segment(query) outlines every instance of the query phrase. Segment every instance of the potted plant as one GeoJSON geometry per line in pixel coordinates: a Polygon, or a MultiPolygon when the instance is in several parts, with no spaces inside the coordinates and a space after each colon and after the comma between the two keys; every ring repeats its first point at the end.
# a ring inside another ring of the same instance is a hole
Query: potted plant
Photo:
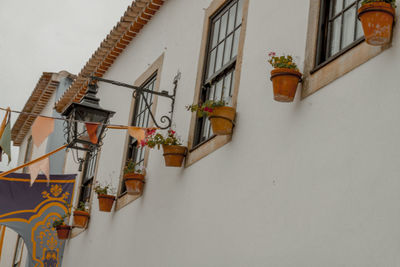
{"type": "Polygon", "coordinates": [[[71,226],[65,224],[65,220],[69,215],[70,214],[66,214],[62,216],[60,217],[62,218],[54,220],[52,224],[52,227],[56,229],[58,239],[63,240],[68,239],[70,232],[72,228],[71,226]]]}
{"type": "Polygon", "coordinates": [[[177,136],[175,131],[171,129],[168,130],[167,136],[163,136],[161,133],[156,133],[156,129],[148,129],[146,132],[146,137],[144,141],[143,139],[139,145],[142,147],[147,146],[151,148],[157,147],[159,150],[161,145],[163,149],[163,154],[165,161],[165,165],[168,167],[181,167],[187,152],[187,148],[185,147],[177,136]]]}
{"type": "Polygon", "coordinates": [[[188,106],[186,106],[187,110],[192,112],[196,112],[198,117],[208,117],[210,121],[212,128],[214,134],[219,135],[228,135],[232,134],[233,129],[234,125],[234,121],[236,114],[236,109],[232,107],[227,106],[227,103],[223,100],[216,101],[212,100],[208,100],[203,103],[195,104],[188,106]]]}
{"type": "Polygon", "coordinates": [[[143,167],[136,163],[131,159],[129,159],[126,163],[125,167],[124,168],[124,173],[123,178],[126,186],[127,192],[128,194],[135,195],[141,195],[143,191],[143,188],[145,180],[145,171],[143,167]]]}
{"type": "Polygon", "coordinates": [[[86,205],[85,203],[81,201],[78,205],[73,214],[74,224],[74,226],[81,228],[85,228],[87,224],[90,217],[90,215],[88,211],[87,210],[86,205]]]}
{"type": "Polygon", "coordinates": [[[362,0],[361,6],[358,10],[358,17],[362,24],[363,29],[366,42],[371,45],[376,46],[381,46],[386,44],[390,42],[392,34],[392,30],[394,22],[395,14],[395,6],[396,8],[395,0],[362,0]]]}
{"type": "Polygon", "coordinates": [[[281,102],[292,102],[295,96],[297,88],[299,82],[301,82],[302,74],[300,73],[296,63],[295,64],[291,55],[278,57],[275,52],[272,52],[267,55],[271,58],[267,61],[275,68],[271,72],[271,80],[273,84],[274,100],[281,102]]]}
{"type": "Polygon", "coordinates": [[[110,212],[113,206],[114,200],[115,202],[115,196],[111,193],[115,190],[109,184],[107,185],[101,185],[100,183],[96,182],[96,187],[95,185],[94,191],[97,193],[99,202],[99,210],[105,212],[110,212]]]}

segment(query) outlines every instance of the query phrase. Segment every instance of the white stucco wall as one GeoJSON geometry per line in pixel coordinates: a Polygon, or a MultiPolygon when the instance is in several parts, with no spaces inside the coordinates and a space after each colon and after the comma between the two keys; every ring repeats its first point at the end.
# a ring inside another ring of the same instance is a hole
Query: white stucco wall
{"type": "MultiPolygon", "coordinates": [[[[396,28],[392,47],[373,59],[327,86],[315,94],[301,101],[298,94],[293,104],[274,103],[265,55],[270,50],[298,55],[304,61],[309,1],[250,0],[248,22],[237,111],[237,125],[231,142],[188,168],[165,168],[161,152],[156,150],[150,153],[145,191],[141,198],[116,212],[98,213],[97,198],[93,202],[90,226],[86,231],[66,243],[63,266],[172,266],[272,266],[276,267],[345,266],[400,266],[399,193],[400,155],[398,137],[400,133],[399,100],[400,93],[397,79],[399,40],[396,28]]],[[[161,90],[171,90],[173,78],[178,70],[182,72],[175,109],[174,124],[179,134],[187,140],[191,114],[185,111],[184,106],[192,103],[203,24],[204,8],[208,7],[210,0],[169,0],[115,62],[105,78],[133,83],[161,54],[165,53],[161,82],[161,90]]],[[[104,181],[111,178],[117,186],[120,175],[126,132],[109,130],[99,160],[97,180],[104,181]]],[[[103,107],[117,112],[111,123],[127,125],[131,98],[131,91],[101,83],[99,95],[103,107]]],[[[159,98],[158,116],[167,110],[159,98]]],[[[77,170],[70,160],[66,170],[77,170]]]]}

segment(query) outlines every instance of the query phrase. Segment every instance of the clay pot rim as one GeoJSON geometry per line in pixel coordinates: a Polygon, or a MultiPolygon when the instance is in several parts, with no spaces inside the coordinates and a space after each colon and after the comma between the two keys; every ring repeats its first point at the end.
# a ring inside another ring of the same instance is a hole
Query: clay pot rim
{"type": "Polygon", "coordinates": [[[384,2],[372,2],[362,5],[358,10],[358,20],[364,13],[371,12],[384,12],[389,14],[392,15],[393,19],[393,23],[394,23],[395,15],[395,9],[391,4],[384,2]]]}
{"type": "Polygon", "coordinates": [[[137,180],[139,179],[144,181],[145,179],[145,175],[137,173],[127,173],[123,175],[123,179],[126,180],[137,180]]]}
{"type": "Polygon", "coordinates": [[[229,109],[236,112],[236,108],[229,106],[220,106],[222,107],[217,107],[213,108],[213,111],[220,109],[229,109]]]}
{"type": "Polygon", "coordinates": [[[115,200],[116,197],[112,195],[108,195],[100,194],[98,195],[98,199],[103,198],[107,198],[115,200]]]}
{"type": "Polygon", "coordinates": [[[62,229],[66,229],[71,230],[72,228],[72,226],[68,225],[59,225],[61,226],[56,226],[56,230],[62,229]]]}
{"type": "Polygon", "coordinates": [[[73,212],[74,217],[75,215],[80,216],[90,217],[90,216],[89,212],[76,210],[76,211],[73,212]]]}
{"type": "Polygon", "coordinates": [[[186,146],[180,145],[162,145],[164,150],[163,156],[173,155],[186,156],[188,149],[186,146]],[[169,153],[165,153],[165,147],[173,147],[178,148],[183,150],[183,149],[185,150],[181,153],[177,152],[169,153]]]}
{"type": "Polygon", "coordinates": [[[271,71],[271,81],[274,77],[279,76],[287,75],[291,76],[295,76],[299,78],[299,81],[301,81],[302,75],[302,73],[296,70],[287,68],[276,68],[271,71]]]}

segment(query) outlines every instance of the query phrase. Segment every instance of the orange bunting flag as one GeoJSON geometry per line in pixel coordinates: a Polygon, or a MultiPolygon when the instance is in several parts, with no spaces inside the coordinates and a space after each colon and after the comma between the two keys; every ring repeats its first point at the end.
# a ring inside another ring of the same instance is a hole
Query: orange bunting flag
{"type": "Polygon", "coordinates": [[[43,142],[54,130],[54,120],[53,118],[41,117],[37,117],[33,125],[32,126],[32,136],[33,142],[37,148],[38,147],[43,143],[43,142]]]}
{"type": "Polygon", "coordinates": [[[128,126],[128,131],[130,136],[134,138],[138,141],[138,143],[139,145],[141,141],[145,139],[145,136],[146,128],[136,127],[132,126],[128,126]]]}
{"type": "Polygon", "coordinates": [[[85,123],[86,128],[91,142],[94,144],[97,144],[98,142],[97,131],[99,124],[89,123],[85,123]]]}
{"type": "Polygon", "coordinates": [[[48,183],[50,182],[50,170],[49,159],[47,156],[47,158],[32,164],[28,166],[31,179],[30,184],[32,186],[38,176],[40,171],[46,176],[48,183]]]}

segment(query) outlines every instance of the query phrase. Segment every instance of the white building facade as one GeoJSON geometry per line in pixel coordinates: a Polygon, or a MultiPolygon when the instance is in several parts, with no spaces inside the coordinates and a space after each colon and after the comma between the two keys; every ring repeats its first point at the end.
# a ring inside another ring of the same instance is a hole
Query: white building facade
{"type": "MultiPolygon", "coordinates": [[[[138,198],[123,193],[122,179],[124,162],[129,158],[131,140],[125,130],[109,130],[91,168],[85,167],[78,177],[75,202],[83,198],[91,202],[89,226],[82,230],[75,229],[66,244],[62,266],[272,266],[276,267],[305,266],[400,266],[399,160],[398,137],[400,133],[397,98],[400,94],[397,79],[399,42],[398,27],[394,27],[392,43],[385,47],[371,47],[364,42],[356,17],[357,1],[300,0],[296,1],[268,0],[141,0],[133,3],[119,23],[105,40],[115,41],[107,53],[101,54],[104,42],[56,105],[58,111],[64,110],[70,102],[81,99],[85,90],[84,76],[93,73],[104,78],[171,93],[177,80],[177,91],[173,117],[173,127],[189,149],[184,168],[165,168],[161,150],[145,150],[141,159],[147,170],[144,194],[138,198]],[[184,107],[210,95],[225,98],[237,111],[233,136],[214,137],[198,125],[197,117],[184,107]],[[267,58],[268,51],[294,55],[304,76],[293,103],[274,102],[267,58]],[[117,189],[117,199],[112,213],[99,212],[97,199],[93,192],[82,194],[96,181],[110,183],[117,189]],[[118,32],[119,27],[125,27],[125,32],[118,32]],[[334,23],[343,25],[337,30],[334,23]],[[328,25],[324,33],[322,25],[328,25]]],[[[102,107],[116,112],[110,123],[120,125],[154,126],[152,120],[133,121],[141,101],[133,98],[131,90],[100,82],[98,96],[102,107]]],[[[152,107],[157,122],[170,111],[170,101],[154,96],[152,107]]],[[[78,173],[78,167],[69,151],[63,173],[78,173]]]]}

